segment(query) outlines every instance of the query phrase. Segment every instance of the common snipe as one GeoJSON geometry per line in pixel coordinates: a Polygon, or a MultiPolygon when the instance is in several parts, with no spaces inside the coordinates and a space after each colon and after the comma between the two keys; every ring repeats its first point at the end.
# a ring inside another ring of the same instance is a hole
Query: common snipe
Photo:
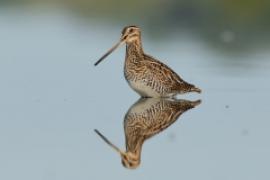
{"type": "Polygon", "coordinates": [[[159,98],[142,98],[133,105],[128,111],[125,116],[124,121],[124,127],[126,143],[126,151],[123,151],[113,144],[103,135],[97,130],[95,131],[101,138],[121,155],[122,163],[124,167],[133,169],[139,167],[141,160],[141,153],[143,144],[146,140],[155,135],[159,133],[168,127],[176,121],[181,114],[194,107],[200,104],[201,100],[193,101],[182,100],[159,98]]]}
{"type": "Polygon", "coordinates": [[[141,31],[139,27],[135,26],[128,26],[123,29],[121,38],[119,42],[115,45],[95,63],[95,67],[97,65],[112,52],[118,47],[122,44],[126,43],[126,53],[124,71],[125,78],[132,89],[133,89],[143,97],[173,97],[178,94],[181,94],[189,92],[199,92],[200,94],[201,90],[193,85],[188,83],[181,78],[169,67],[158,60],[144,53],[142,46],[141,37],[141,31]]]}

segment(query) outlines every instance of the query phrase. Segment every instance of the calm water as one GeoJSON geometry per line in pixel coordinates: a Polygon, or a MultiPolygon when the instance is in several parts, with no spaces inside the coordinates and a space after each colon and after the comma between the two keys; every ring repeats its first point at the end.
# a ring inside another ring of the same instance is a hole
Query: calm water
{"type": "Polygon", "coordinates": [[[142,35],[145,51],[160,59],[171,67],[187,81],[195,84],[203,90],[202,94],[192,94],[178,97],[193,100],[201,99],[203,103],[183,114],[180,119],[167,129],[146,142],[143,147],[141,166],[135,170],[125,169],[121,164],[120,157],[101,141],[93,131],[96,127],[122,149],[126,146],[123,125],[124,116],[132,104],[140,97],[129,88],[123,77],[123,64],[125,48],[120,48],[97,67],[92,66],[94,62],[119,39],[122,26],[121,24],[99,23],[91,19],[87,21],[74,17],[68,13],[59,11],[55,13],[46,11],[10,10],[0,9],[0,81],[1,85],[0,106],[0,179],[11,180],[19,179],[36,180],[106,179],[110,178],[117,179],[182,179],[190,180],[201,179],[240,180],[269,179],[270,153],[269,109],[270,105],[269,96],[270,54],[268,48],[264,47],[236,54],[228,54],[218,51],[208,46],[202,41],[188,34],[171,34],[161,41],[151,38],[147,32],[142,35]]]}

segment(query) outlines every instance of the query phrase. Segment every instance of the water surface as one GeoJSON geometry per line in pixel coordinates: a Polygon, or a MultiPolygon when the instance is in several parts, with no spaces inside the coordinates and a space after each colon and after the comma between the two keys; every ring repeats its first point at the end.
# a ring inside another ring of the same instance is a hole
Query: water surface
{"type": "Polygon", "coordinates": [[[0,103],[0,170],[0,179],[34,179],[66,179],[166,179],[233,179],[238,180],[269,179],[270,146],[269,95],[270,55],[267,47],[249,50],[234,54],[217,51],[202,40],[185,33],[174,33],[162,40],[154,40],[149,33],[143,33],[143,40],[145,51],[161,60],[171,67],[187,81],[196,85],[203,90],[202,94],[189,94],[178,98],[193,100],[202,99],[202,104],[181,116],[181,120],[176,122],[165,131],[145,143],[142,156],[143,163],[134,171],[125,169],[120,162],[120,157],[102,142],[93,130],[97,128],[103,132],[118,145],[124,149],[125,143],[123,123],[124,116],[129,107],[140,97],[130,89],[123,76],[123,67],[125,48],[120,48],[97,67],[92,66],[94,62],[119,39],[122,25],[99,23],[93,20],[85,21],[66,12],[42,11],[32,12],[27,10],[4,10],[0,12],[0,80],[1,84],[0,103]]]}

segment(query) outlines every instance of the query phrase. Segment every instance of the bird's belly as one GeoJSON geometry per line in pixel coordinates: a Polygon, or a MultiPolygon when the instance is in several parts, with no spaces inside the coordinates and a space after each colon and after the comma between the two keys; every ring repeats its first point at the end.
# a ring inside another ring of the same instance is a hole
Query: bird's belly
{"type": "Polygon", "coordinates": [[[158,92],[150,86],[146,85],[147,84],[142,81],[136,80],[138,81],[128,81],[128,82],[132,89],[133,89],[143,97],[160,97],[164,96],[162,94],[158,92]]]}

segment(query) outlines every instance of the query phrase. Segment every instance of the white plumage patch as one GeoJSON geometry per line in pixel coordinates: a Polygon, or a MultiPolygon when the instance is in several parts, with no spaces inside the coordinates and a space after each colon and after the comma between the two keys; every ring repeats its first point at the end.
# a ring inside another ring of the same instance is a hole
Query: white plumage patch
{"type": "Polygon", "coordinates": [[[130,81],[129,84],[131,87],[133,89],[142,96],[145,97],[159,97],[163,96],[161,94],[157,92],[149,86],[148,86],[144,83],[141,81],[130,81]]]}

